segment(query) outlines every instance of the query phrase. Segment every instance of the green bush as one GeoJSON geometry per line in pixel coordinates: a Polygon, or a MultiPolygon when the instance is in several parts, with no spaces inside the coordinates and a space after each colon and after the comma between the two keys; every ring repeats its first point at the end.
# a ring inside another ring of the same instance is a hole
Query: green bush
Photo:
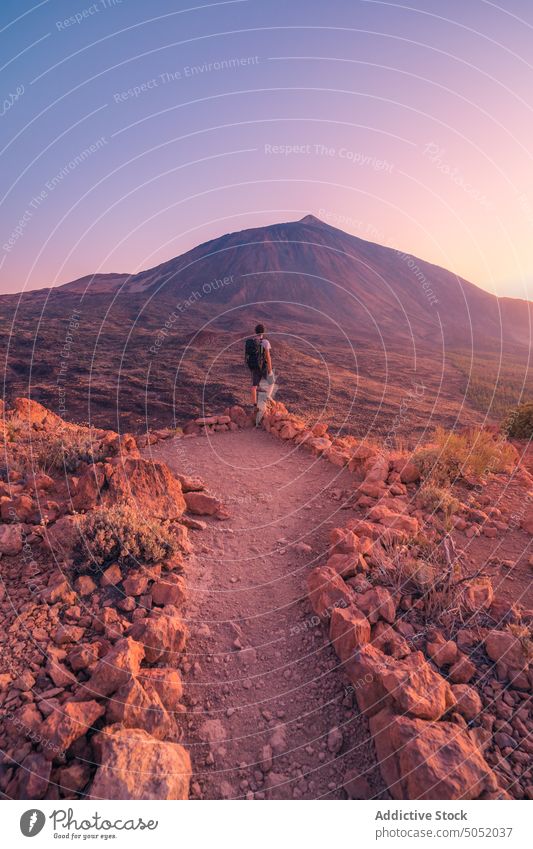
{"type": "Polygon", "coordinates": [[[122,566],[127,568],[143,563],[152,563],[171,558],[178,553],[177,540],[160,521],[152,519],[147,520],[138,508],[123,504],[105,508],[100,508],[86,515],[80,527],[80,537],[75,552],[75,564],[77,573],[99,572],[113,562],[117,562],[122,566]]]}
{"type": "Polygon", "coordinates": [[[520,405],[509,411],[503,424],[504,431],[511,437],[529,439],[533,436],[533,402],[529,402],[520,405]]]}

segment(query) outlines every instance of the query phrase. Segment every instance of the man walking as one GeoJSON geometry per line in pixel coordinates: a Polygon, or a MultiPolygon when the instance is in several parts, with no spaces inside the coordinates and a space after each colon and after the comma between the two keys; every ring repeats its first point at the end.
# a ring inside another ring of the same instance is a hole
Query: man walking
{"type": "Polygon", "coordinates": [[[265,329],[263,324],[258,324],[255,328],[255,336],[246,340],[245,347],[245,361],[251,372],[252,381],[251,396],[254,408],[257,408],[257,389],[262,379],[272,379],[273,369],[272,371],[271,348],[270,342],[264,338],[265,329]]]}

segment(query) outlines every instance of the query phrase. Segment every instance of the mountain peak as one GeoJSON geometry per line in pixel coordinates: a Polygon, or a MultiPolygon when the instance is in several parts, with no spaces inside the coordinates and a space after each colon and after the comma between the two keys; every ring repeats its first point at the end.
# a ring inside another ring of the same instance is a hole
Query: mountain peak
{"type": "Polygon", "coordinates": [[[309,214],[300,219],[298,223],[302,223],[307,224],[324,226],[324,222],[312,214],[309,214]]]}

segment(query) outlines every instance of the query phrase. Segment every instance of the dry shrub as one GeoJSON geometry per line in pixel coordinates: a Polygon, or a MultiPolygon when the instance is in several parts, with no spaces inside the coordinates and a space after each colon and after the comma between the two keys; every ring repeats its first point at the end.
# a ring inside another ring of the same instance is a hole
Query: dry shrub
{"type": "Polygon", "coordinates": [[[460,501],[454,497],[450,488],[435,485],[431,480],[423,483],[418,493],[417,500],[423,509],[434,511],[441,510],[444,514],[447,519],[459,510],[460,506],[460,501]]]}
{"type": "Polygon", "coordinates": [[[55,432],[45,431],[34,431],[28,426],[28,422],[13,416],[6,424],[5,458],[7,467],[26,475],[40,471],[48,473],[59,472],[73,473],[77,471],[81,463],[95,463],[105,459],[106,452],[98,440],[94,440],[90,429],[70,426],[55,432]]]}
{"type": "Polygon", "coordinates": [[[80,573],[100,571],[112,562],[117,562],[122,566],[127,568],[143,563],[153,563],[172,558],[178,551],[178,544],[176,539],[164,524],[157,520],[147,520],[138,508],[130,505],[119,504],[108,508],[100,508],[86,515],[80,528],[81,536],[74,554],[76,571],[80,573]]]}
{"type": "Polygon", "coordinates": [[[504,439],[495,439],[491,433],[481,429],[473,429],[460,433],[438,427],[435,432],[433,444],[415,453],[414,460],[421,470],[422,478],[432,482],[435,486],[446,487],[453,483],[463,476],[474,476],[478,477],[491,473],[510,471],[516,463],[516,450],[504,439]]]}
{"type": "Polygon", "coordinates": [[[509,411],[503,424],[503,428],[508,436],[517,438],[530,439],[533,435],[533,402],[528,402],[519,405],[509,411]]]}
{"type": "Polygon", "coordinates": [[[531,629],[532,628],[523,623],[512,623],[508,625],[508,630],[521,642],[525,655],[528,660],[533,660],[533,634],[531,629]]]}

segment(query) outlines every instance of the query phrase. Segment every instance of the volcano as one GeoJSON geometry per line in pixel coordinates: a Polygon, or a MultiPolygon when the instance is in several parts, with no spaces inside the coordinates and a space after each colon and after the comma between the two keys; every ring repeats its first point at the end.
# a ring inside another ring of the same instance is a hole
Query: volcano
{"type": "Polygon", "coordinates": [[[124,430],[124,423],[136,430],[145,422],[178,423],[182,417],[220,403],[242,401],[246,396],[247,376],[243,368],[242,343],[258,320],[266,324],[288,402],[299,411],[325,415],[340,426],[356,431],[386,424],[409,386],[428,387],[415,415],[416,427],[437,420],[470,420],[495,413],[488,386],[477,399],[470,394],[480,375],[494,375],[494,399],[504,390],[519,399],[529,379],[528,361],[532,321],[531,302],[515,299],[499,298],[444,269],[401,251],[360,239],[307,214],[303,219],[223,235],[150,269],[134,274],[93,274],[54,288],[0,298],[2,316],[0,329],[4,354],[6,394],[29,394],[66,417],[124,430]],[[505,356],[505,382],[501,363],[505,356]]]}

